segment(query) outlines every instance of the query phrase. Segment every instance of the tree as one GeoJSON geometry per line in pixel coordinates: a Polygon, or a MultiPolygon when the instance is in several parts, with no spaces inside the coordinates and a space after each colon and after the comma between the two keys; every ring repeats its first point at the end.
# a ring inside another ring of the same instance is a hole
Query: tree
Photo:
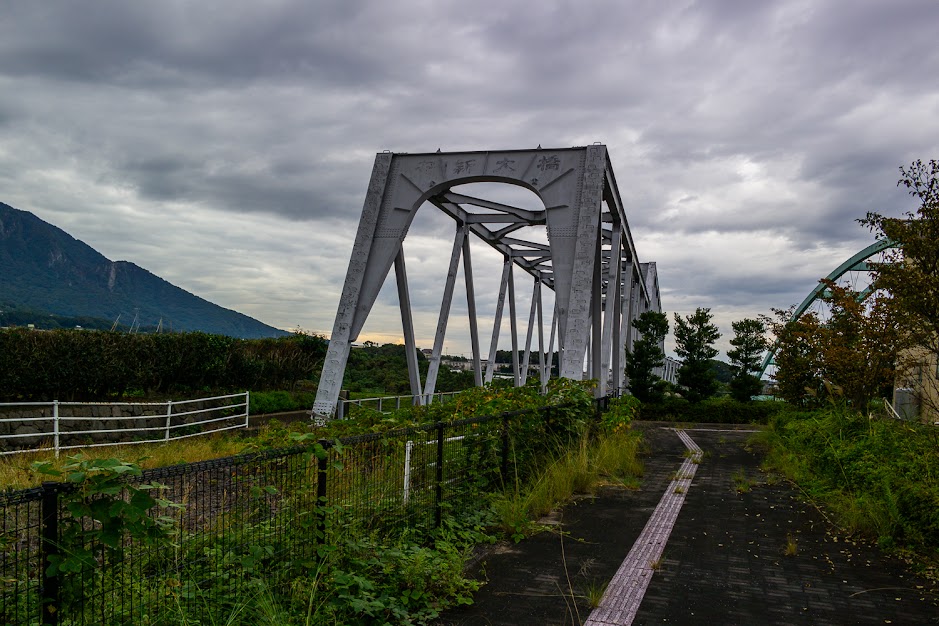
{"type": "Polygon", "coordinates": [[[736,400],[746,402],[759,393],[763,385],[755,373],[759,371],[759,367],[763,354],[769,345],[765,336],[766,330],[766,323],[759,319],[746,318],[739,321],[731,322],[735,337],[729,341],[734,348],[728,351],[727,355],[734,371],[734,375],[730,382],[731,396],[736,400]]]}
{"type": "Polygon", "coordinates": [[[642,337],[633,343],[632,352],[626,354],[625,372],[629,380],[630,393],[643,402],[654,402],[662,399],[663,392],[660,378],[652,373],[655,368],[664,365],[664,354],[660,346],[669,330],[667,314],[647,310],[632,322],[632,326],[641,333],[642,337]]]}
{"type": "Polygon", "coordinates": [[[790,320],[796,305],[788,309],[773,309],[776,320],[770,324],[776,339],[774,359],[776,366],[774,377],[777,383],[779,396],[791,403],[804,406],[813,406],[824,397],[824,387],[822,381],[822,356],[817,346],[817,340],[822,326],[815,312],[806,312],[795,320],[790,320]]]}
{"type": "Polygon", "coordinates": [[[677,374],[678,384],[685,388],[685,397],[692,402],[698,402],[713,395],[718,386],[712,369],[708,361],[719,353],[712,345],[720,336],[717,326],[711,324],[712,316],[709,308],[697,308],[694,314],[682,318],[676,313],[674,317],[675,325],[676,353],[683,358],[683,363],[677,374]]]}
{"type": "Polygon", "coordinates": [[[892,240],[898,247],[885,253],[884,262],[872,264],[876,285],[891,294],[898,318],[906,334],[908,349],[902,352],[897,367],[903,373],[918,371],[922,377],[922,382],[933,389],[921,389],[920,399],[924,410],[939,415],[939,377],[928,374],[937,372],[939,360],[939,162],[931,159],[927,164],[917,159],[908,168],[900,167],[901,176],[897,186],[903,186],[920,203],[915,212],[907,211],[902,218],[892,218],[870,212],[859,222],[875,233],[878,239],[892,240]]]}
{"type": "Polygon", "coordinates": [[[823,299],[830,305],[831,317],[823,323],[814,313],[803,314],[798,320],[788,322],[788,311],[776,311],[779,321],[773,327],[777,336],[776,375],[782,397],[789,401],[809,405],[818,405],[825,401],[829,387],[835,389],[851,404],[860,411],[866,411],[869,402],[891,387],[896,375],[895,367],[896,357],[907,337],[897,323],[897,316],[892,299],[884,291],[875,291],[865,299],[860,293],[826,279],[823,299]]]}

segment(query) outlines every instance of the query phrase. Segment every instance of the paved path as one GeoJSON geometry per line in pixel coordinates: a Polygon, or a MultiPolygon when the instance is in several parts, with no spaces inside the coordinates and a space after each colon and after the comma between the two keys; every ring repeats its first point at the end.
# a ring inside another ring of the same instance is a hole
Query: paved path
{"type": "Polygon", "coordinates": [[[472,606],[446,613],[439,624],[458,625],[686,624],[939,624],[939,591],[905,571],[901,563],[843,537],[787,484],[770,481],[758,470],[759,456],[745,445],[750,433],[729,431],[719,427],[690,428],[682,432],[669,429],[670,425],[641,423],[650,450],[642,489],[602,488],[595,497],[577,499],[557,514],[555,529],[518,544],[498,546],[480,565],[480,574],[489,581],[472,606]],[[701,446],[700,464],[695,464],[683,453],[694,445],[701,446]],[[795,555],[784,554],[790,544],[797,546],[795,555]]]}

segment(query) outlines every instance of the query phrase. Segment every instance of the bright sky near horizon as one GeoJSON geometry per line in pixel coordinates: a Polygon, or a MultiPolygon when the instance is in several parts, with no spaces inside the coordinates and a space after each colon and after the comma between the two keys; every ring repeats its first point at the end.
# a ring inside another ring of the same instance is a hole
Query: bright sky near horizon
{"type": "MultiPolygon", "coordinates": [[[[375,153],[564,147],[603,142],[609,150],[640,260],[657,262],[664,310],[684,315],[709,306],[727,341],[732,321],[798,303],[831,269],[874,240],[855,220],[871,210],[897,216],[915,205],[897,184],[899,166],[939,156],[939,3],[932,0],[535,1],[299,0],[166,2],[6,0],[0,10],[0,200],[62,228],[113,260],[129,260],[202,297],[282,328],[330,333],[375,153]]],[[[452,234],[448,219],[422,208],[406,246],[419,345],[431,346],[452,234]]],[[[392,342],[402,337],[392,279],[380,297],[361,339],[392,342]]],[[[498,274],[479,253],[479,315],[491,321],[498,274]]],[[[466,352],[465,302],[455,298],[446,352],[466,352]]]]}

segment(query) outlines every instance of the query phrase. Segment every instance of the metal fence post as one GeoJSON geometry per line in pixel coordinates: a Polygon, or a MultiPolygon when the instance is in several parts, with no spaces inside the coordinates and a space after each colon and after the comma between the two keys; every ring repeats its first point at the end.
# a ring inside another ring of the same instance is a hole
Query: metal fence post
{"type": "Polygon", "coordinates": [[[172,409],[173,403],[170,399],[167,403],[166,422],[166,426],[165,441],[169,441],[170,435],[170,430],[172,414],[172,409]]]}
{"type": "Polygon", "coordinates": [[[316,543],[322,546],[326,540],[326,514],[325,505],[327,497],[328,452],[331,446],[328,440],[322,439],[317,441],[326,453],[317,459],[317,478],[316,501],[317,530],[316,543]]]}
{"type": "Polygon", "coordinates": [[[442,521],[442,505],[443,485],[444,443],[444,422],[438,421],[436,425],[437,437],[436,487],[435,498],[435,527],[440,528],[442,521]]]}
{"type": "Polygon", "coordinates": [[[55,626],[59,623],[60,605],[60,587],[58,575],[49,575],[50,558],[59,553],[58,544],[58,503],[59,483],[53,482],[44,482],[42,486],[43,492],[41,502],[41,539],[40,554],[41,580],[41,623],[46,626],[55,626]]]}
{"type": "Polygon", "coordinates": [[[504,486],[506,483],[508,470],[509,448],[510,439],[509,436],[509,418],[507,414],[503,414],[502,427],[502,440],[501,459],[500,472],[503,484],[504,486]]]}
{"type": "Polygon", "coordinates": [[[59,411],[59,401],[56,399],[53,403],[53,419],[54,441],[54,445],[55,457],[58,458],[60,453],[60,434],[59,411]]]}
{"type": "Polygon", "coordinates": [[[245,429],[249,428],[250,412],[250,391],[245,391],[245,429]]]}

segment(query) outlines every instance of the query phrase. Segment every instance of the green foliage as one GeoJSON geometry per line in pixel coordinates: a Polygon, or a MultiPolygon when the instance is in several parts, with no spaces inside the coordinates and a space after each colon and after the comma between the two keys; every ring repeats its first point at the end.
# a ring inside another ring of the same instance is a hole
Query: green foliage
{"type": "Polygon", "coordinates": [[[785,402],[753,402],[743,403],[728,397],[710,398],[696,404],[681,398],[669,397],[662,402],[653,404],[642,404],[639,411],[639,419],[655,421],[677,421],[695,423],[731,423],[735,424],[756,423],[766,423],[771,416],[786,408],[785,402]]]}
{"type": "Polygon", "coordinates": [[[472,603],[472,594],[481,584],[463,576],[464,555],[460,546],[440,536],[433,548],[406,541],[400,541],[391,545],[372,539],[349,540],[342,546],[330,568],[325,583],[318,593],[328,596],[326,613],[339,623],[354,625],[426,623],[438,617],[441,610],[447,606],[472,603]]]}
{"type": "Polygon", "coordinates": [[[540,531],[537,520],[576,493],[589,493],[595,489],[599,481],[604,480],[621,484],[642,475],[643,467],[638,457],[640,438],[638,434],[627,429],[610,430],[604,429],[595,437],[591,436],[590,429],[585,428],[579,435],[551,454],[543,458],[539,468],[530,474],[531,480],[511,485],[493,501],[492,505],[504,533],[516,542],[540,531]]]}
{"type": "Polygon", "coordinates": [[[758,373],[763,354],[768,347],[769,343],[765,336],[766,330],[765,320],[746,318],[731,323],[736,336],[729,341],[734,348],[728,351],[727,355],[734,370],[734,376],[730,382],[731,397],[742,402],[750,401],[752,396],[758,395],[762,386],[759,379],[754,374],[758,373]]]}
{"type": "Polygon", "coordinates": [[[718,359],[711,359],[708,361],[712,371],[713,371],[715,380],[722,384],[729,384],[733,377],[733,368],[727,363],[718,359]]]}
{"type": "MultiPolygon", "coordinates": [[[[411,394],[406,349],[404,345],[390,344],[376,345],[368,342],[363,346],[353,348],[350,352],[344,380],[344,387],[353,392],[363,392],[378,395],[386,394],[399,395],[411,394]]],[[[442,392],[459,391],[474,386],[474,377],[472,372],[466,371],[451,372],[448,368],[442,366],[438,372],[436,390],[442,392]]],[[[416,356],[421,377],[426,377],[429,363],[422,352],[417,351],[416,356]]]]}
{"type": "Polygon", "coordinates": [[[611,399],[608,404],[607,409],[601,416],[601,427],[607,432],[615,433],[627,431],[633,419],[638,419],[640,408],[642,404],[640,400],[635,396],[625,395],[620,397],[611,399]]]}
{"type": "Polygon", "coordinates": [[[315,400],[315,394],[311,392],[292,392],[280,390],[282,391],[250,392],[250,414],[254,415],[303,410],[309,410],[315,400]]]}
{"type": "MultiPolygon", "coordinates": [[[[901,353],[899,368],[902,373],[911,374],[924,367],[935,368],[939,357],[939,271],[939,161],[933,159],[926,163],[916,159],[909,167],[900,167],[901,176],[898,185],[905,188],[918,203],[916,209],[898,218],[887,217],[877,213],[870,213],[858,221],[874,232],[879,240],[889,240],[898,247],[886,250],[881,263],[871,263],[876,286],[890,293],[899,326],[912,349],[901,353]]],[[[934,376],[916,382],[916,386],[926,386],[919,395],[922,413],[939,416],[939,380],[934,376]]]]}
{"type": "Polygon", "coordinates": [[[708,362],[718,353],[713,347],[713,343],[720,337],[719,329],[711,323],[713,317],[709,308],[697,308],[694,314],[682,318],[678,314],[674,315],[675,325],[676,353],[683,358],[683,363],[678,372],[678,384],[684,388],[683,394],[689,401],[699,402],[713,395],[717,389],[717,384],[714,378],[714,374],[708,362]]]}
{"type": "Polygon", "coordinates": [[[652,371],[664,364],[664,354],[660,346],[668,332],[668,319],[665,313],[646,311],[631,323],[641,333],[641,337],[633,343],[632,351],[626,354],[625,370],[629,381],[629,391],[643,402],[655,401],[663,397],[663,389],[659,379],[652,371]]]}
{"type": "Polygon", "coordinates": [[[760,394],[763,386],[762,382],[757,376],[750,374],[739,374],[730,380],[729,387],[731,397],[739,402],[748,402],[752,401],[752,397],[760,394]]]}
{"type": "Polygon", "coordinates": [[[771,421],[771,428],[764,437],[769,447],[768,464],[799,483],[805,492],[826,504],[846,530],[877,539],[882,545],[909,548],[931,559],[939,558],[939,457],[935,454],[939,446],[939,434],[934,427],[874,417],[869,418],[840,404],[833,404],[829,408],[809,413],[780,412],[771,421]]]}
{"type": "Polygon", "coordinates": [[[126,482],[128,477],[142,475],[138,464],[111,459],[87,459],[79,454],[70,457],[61,471],[53,468],[50,463],[36,463],[33,467],[36,472],[61,479],[77,488],[64,491],[60,497],[70,515],[60,529],[59,554],[51,557],[47,573],[52,576],[61,573],[77,573],[83,570],[100,568],[104,563],[113,565],[121,560],[123,540],[128,536],[153,548],[168,547],[176,533],[173,518],[163,515],[151,516],[148,511],[156,505],[164,509],[179,508],[175,503],[153,496],[151,492],[166,488],[158,484],[133,484],[126,482]],[[106,558],[102,563],[97,560],[92,549],[94,545],[104,546],[106,558]],[[94,523],[89,529],[85,527],[84,519],[94,523]]]}
{"type": "MultiPolygon", "coordinates": [[[[433,622],[447,606],[469,603],[479,584],[464,577],[464,564],[473,544],[495,540],[487,529],[497,523],[489,505],[493,487],[499,484],[498,459],[486,450],[501,450],[501,419],[480,425],[472,442],[453,462],[464,463],[469,476],[464,495],[448,494],[440,529],[428,529],[420,520],[406,527],[365,516],[347,501],[316,501],[316,480],[302,481],[285,490],[282,471],[232,473],[232,488],[243,491],[248,506],[236,507],[197,536],[175,532],[186,516],[175,510],[177,506],[157,496],[158,485],[137,485],[123,478],[141,476],[138,465],[110,459],[92,461],[77,455],[60,472],[46,464],[35,468],[77,486],[61,495],[70,517],[62,523],[61,554],[49,571],[63,577],[63,596],[72,608],[83,606],[83,594],[99,595],[106,611],[123,609],[107,604],[123,596],[143,623],[195,624],[197,611],[203,624],[423,624],[433,622]],[[139,579],[138,558],[167,575],[139,579]],[[127,546],[151,546],[144,556],[127,546]],[[314,558],[303,548],[317,542],[314,558]]],[[[616,402],[599,439],[591,436],[596,417],[591,384],[562,380],[551,383],[547,396],[540,396],[537,384],[520,389],[495,386],[467,391],[453,404],[418,408],[396,424],[421,418],[450,418],[509,411],[510,470],[523,491],[554,458],[569,457],[544,484],[550,485],[548,501],[556,503],[574,491],[589,490],[596,479],[623,481],[641,474],[637,436],[623,427],[636,408],[634,398],[616,402]],[[455,405],[464,413],[452,414],[455,405]]],[[[390,447],[404,442],[377,437],[357,442],[356,454],[344,459],[341,442],[331,442],[331,471],[345,472],[346,480],[362,480],[362,489],[384,497],[400,491],[400,468],[382,469],[390,447]]],[[[304,445],[308,469],[327,456],[318,439],[332,436],[328,428],[310,431],[305,424],[270,424],[257,447],[304,445]]]]}
{"type": "Polygon", "coordinates": [[[898,352],[908,339],[898,325],[893,300],[881,292],[875,292],[867,298],[849,288],[837,285],[829,280],[822,280],[826,287],[824,299],[831,306],[831,317],[823,323],[815,313],[804,313],[796,320],[790,321],[791,311],[775,310],[776,318],[773,328],[777,341],[775,360],[777,365],[776,378],[781,396],[790,402],[812,407],[824,406],[828,387],[835,386],[857,410],[865,410],[871,399],[888,393],[896,376],[895,364],[898,352]]]}
{"type": "Polygon", "coordinates": [[[19,328],[0,330],[0,401],[97,400],[122,397],[129,394],[160,395],[209,391],[291,389],[296,383],[316,376],[325,353],[326,341],[320,337],[298,334],[278,339],[245,340],[197,332],[188,333],[135,334],[111,332],[64,330],[39,332],[19,328]]]}

